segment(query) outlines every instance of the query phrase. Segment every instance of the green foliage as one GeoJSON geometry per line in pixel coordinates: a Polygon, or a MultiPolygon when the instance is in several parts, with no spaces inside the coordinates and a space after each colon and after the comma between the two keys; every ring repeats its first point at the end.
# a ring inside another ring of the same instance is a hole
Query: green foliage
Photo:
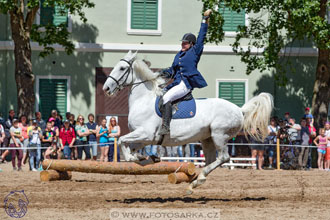
{"type": "MultiPolygon", "coordinates": [[[[249,74],[254,70],[258,69],[262,71],[268,70],[273,68],[277,69],[276,79],[282,84],[286,84],[286,75],[283,63],[279,62],[280,58],[279,54],[286,46],[295,41],[309,41],[314,43],[318,49],[330,49],[330,25],[326,16],[326,8],[330,6],[329,1],[311,0],[251,0],[201,0],[204,4],[204,10],[210,8],[214,9],[218,7],[222,1],[225,5],[235,11],[239,12],[240,10],[245,9],[246,13],[254,13],[255,16],[250,16],[249,21],[249,26],[240,26],[232,49],[241,56],[241,60],[247,64],[247,74],[249,74]],[[248,50],[242,50],[241,44],[243,39],[248,39],[248,50]],[[257,54],[251,52],[253,48],[261,52],[257,54]]],[[[223,39],[224,35],[222,27],[224,21],[216,10],[212,15],[207,38],[208,42],[220,43],[223,39]]]]}
{"type": "MultiPolygon", "coordinates": [[[[46,7],[57,7],[61,8],[61,14],[65,14],[68,12],[72,15],[78,15],[84,23],[87,21],[84,10],[86,8],[90,8],[94,7],[94,3],[90,2],[90,0],[28,0],[24,1],[24,12],[20,11],[20,6],[19,8],[20,1],[16,0],[0,0],[0,13],[6,14],[13,13],[21,13],[27,15],[22,19],[26,19],[23,21],[25,25],[30,25],[25,21],[28,17],[29,13],[37,13],[37,11],[32,9],[38,9],[41,4],[46,7]]],[[[51,44],[58,44],[64,47],[65,51],[70,54],[74,51],[74,46],[70,38],[70,34],[67,28],[65,23],[57,25],[51,23],[45,24],[32,24],[31,22],[31,27],[27,26],[22,31],[30,31],[30,33],[24,36],[30,36],[31,40],[39,43],[45,49],[39,54],[43,57],[52,53],[55,51],[51,44]]]]}

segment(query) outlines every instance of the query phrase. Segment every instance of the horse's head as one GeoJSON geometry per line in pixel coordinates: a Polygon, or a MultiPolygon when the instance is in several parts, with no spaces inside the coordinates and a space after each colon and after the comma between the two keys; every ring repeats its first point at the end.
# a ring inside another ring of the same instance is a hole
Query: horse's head
{"type": "Polygon", "coordinates": [[[130,84],[134,82],[135,77],[133,74],[133,62],[134,62],[136,58],[137,52],[133,53],[129,51],[124,58],[119,61],[115,66],[112,71],[109,75],[105,83],[104,84],[103,89],[107,95],[113,95],[118,91],[119,91],[125,87],[125,86],[130,84]]]}

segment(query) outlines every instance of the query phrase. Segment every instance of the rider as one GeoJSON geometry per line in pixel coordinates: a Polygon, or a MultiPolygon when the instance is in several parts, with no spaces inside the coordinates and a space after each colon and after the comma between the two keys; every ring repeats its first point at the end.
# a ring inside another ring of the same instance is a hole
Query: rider
{"type": "Polygon", "coordinates": [[[163,70],[162,72],[162,76],[174,79],[172,83],[166,87],[167,92],[164,94],[163,99],[162,114],[163,122],[162,127],[159,133],[161,135],[170,134],[170,123],[172,116],[172,102],[178,99],[183,97],[193,90],[193,88],[202,88],[208,85],[199,71],[197,69],[197,65],[199,61],[203,51],[204,44],[204,40],[207,32],[209,15],[211,14],[212,10],[210,9],[206,11],[205,10],[199,34],[197,40],[196,39],[195,35],[191,33],[187,33],[183,36],[181,45],[182,49],[176,55],[173,62],[171,67],[163,70]]]}

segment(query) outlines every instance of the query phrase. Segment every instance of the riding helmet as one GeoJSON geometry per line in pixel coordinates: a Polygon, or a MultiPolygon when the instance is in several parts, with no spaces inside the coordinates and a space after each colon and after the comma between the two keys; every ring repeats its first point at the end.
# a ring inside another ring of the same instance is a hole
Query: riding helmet
{"type": "Polygon", "coordinates": [[[187,41],[187,42],[195,44],[196,42],[196,36],[193,34],[191,33],[187,33],[183,36],[181,41],[187,41]]]}

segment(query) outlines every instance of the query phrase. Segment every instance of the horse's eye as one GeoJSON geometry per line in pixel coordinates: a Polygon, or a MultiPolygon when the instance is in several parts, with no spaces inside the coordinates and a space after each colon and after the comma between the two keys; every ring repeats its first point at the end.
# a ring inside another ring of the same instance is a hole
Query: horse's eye
{"type": "Polygon", "coordinates": [[[123,71],[125,70],[125,67],[121,67],[120,70],[123,71]]]}

